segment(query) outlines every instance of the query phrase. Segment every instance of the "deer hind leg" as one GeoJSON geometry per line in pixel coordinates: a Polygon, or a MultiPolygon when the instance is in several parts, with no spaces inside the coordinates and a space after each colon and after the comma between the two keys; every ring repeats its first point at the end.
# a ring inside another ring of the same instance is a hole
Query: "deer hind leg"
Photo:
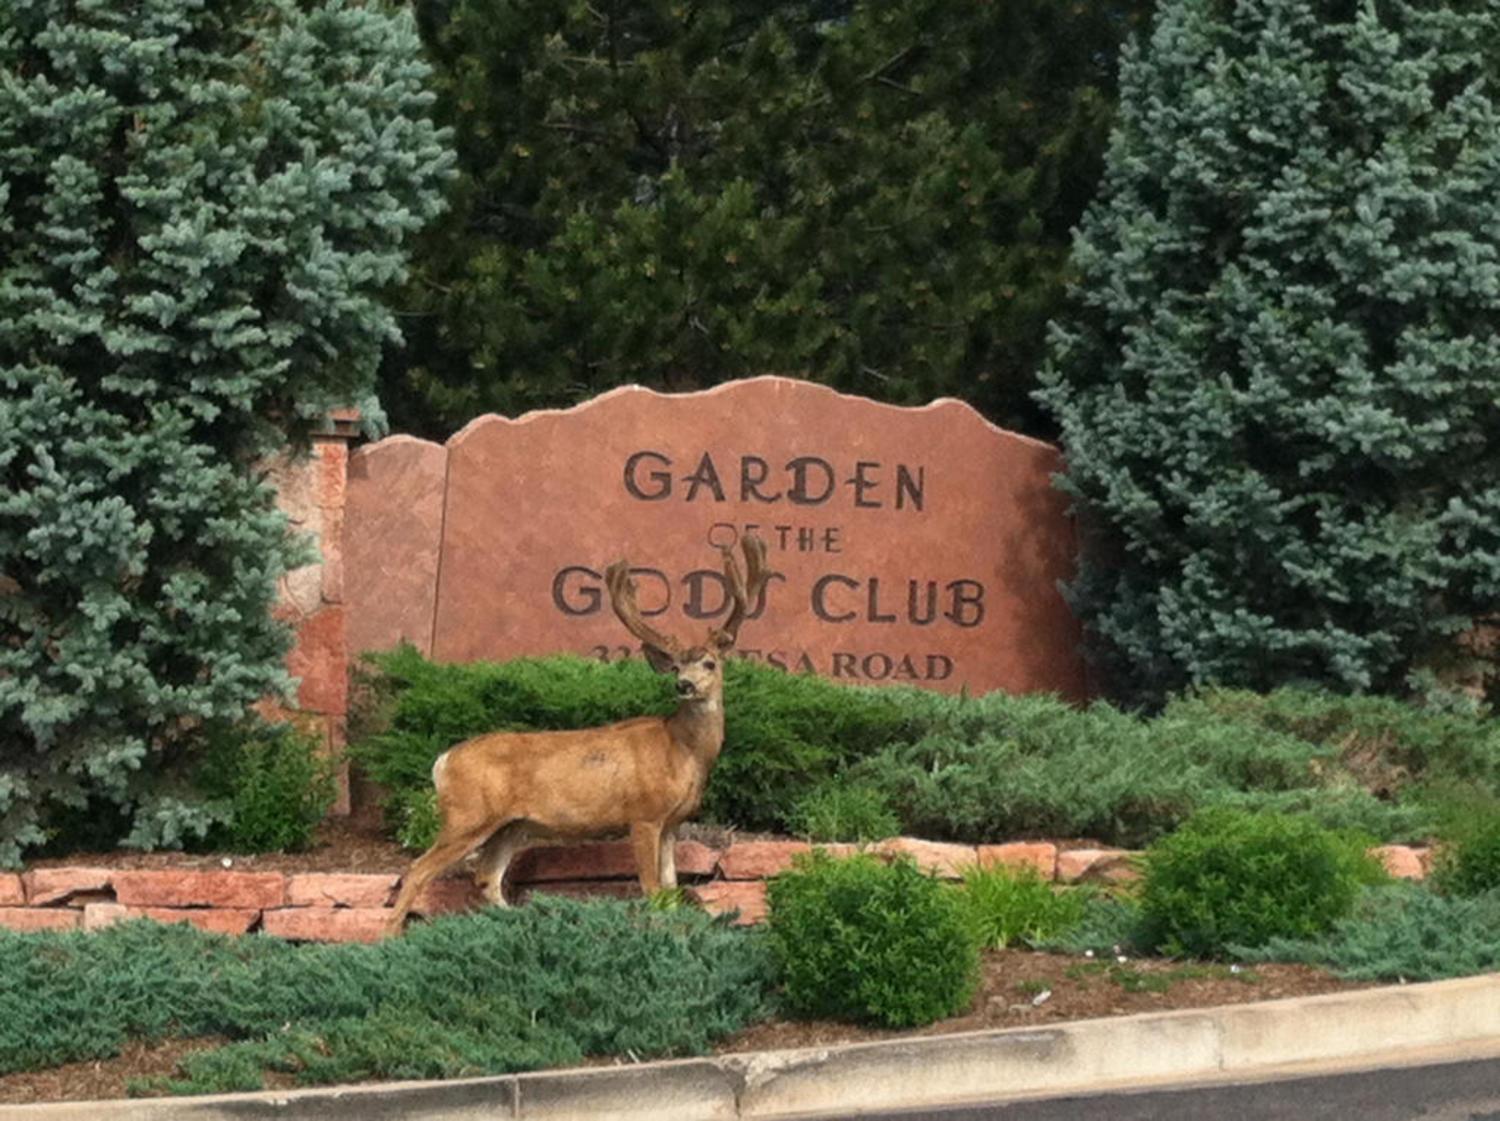
{"type": "Polygon", "coordinates": [[[643,893],[649,897],[659,890],[661,882],[662,825],[657,822],[642,822],[631,825],[631,844],[643,893]]]}
{"type": "Polygon", "coordinates": [[[503,893],[503,881],[509,865],[517,853],[531,842],[532,838],[524,822],[514,821],[500,828],[486,841],[480,851],[474,880],[492,906],[509,907],[503,893]]]}
{"type": "Polygon", "coordinates": [[[674,825],[662,830],[659,845],[658,874],[661,887],[677,887],[677,880],[675,860],[677,829],[674,825]]]}
{"type": "Polygon", "coordinates": [[[489,832],[488,826],[470,827],[461,831],[450,829],[445,825],[438,838],[429,850],[416,859],[404,878],[386,929],[388,935],[400,933],[404,928],[405,919],[418,895],[431,881],[469,853],[485,839],[489,832]]]}

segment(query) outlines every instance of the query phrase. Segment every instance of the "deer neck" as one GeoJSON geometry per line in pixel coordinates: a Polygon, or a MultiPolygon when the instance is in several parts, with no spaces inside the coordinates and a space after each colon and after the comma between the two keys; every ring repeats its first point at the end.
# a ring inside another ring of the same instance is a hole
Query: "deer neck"
{"type": "Polygon", "coordinates": [[[722,697],[713,697],[682,702],[667,722],[672,738],[703,764],[711,765],[721,750],[724,737],[724,718],[722,697]]]}

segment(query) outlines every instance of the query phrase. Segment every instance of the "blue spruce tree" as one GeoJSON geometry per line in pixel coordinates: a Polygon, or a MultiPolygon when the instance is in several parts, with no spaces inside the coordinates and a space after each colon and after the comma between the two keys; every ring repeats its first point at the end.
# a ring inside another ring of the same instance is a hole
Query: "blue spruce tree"
{"type": "Polygon", "coordinates": [[[1100,193],[1074,238],[1079,279],[1068,316],[1055,324],[1041,398],[1061,422],[1068,460],[1066,487],[1076,496],[1091,544],[1073,594],[1124,686],[1149,694],[1209,680],[1260,687],[1298,678],[1349,691],[1404,689],[1412,672],[1453,652],[1456,637],[1500,608],[1500,11],[1491,0],[1163,0],[1150,39],[1129,49],[1121,67],[1121,106],[1100,193]]]}
{"type": "Polygon", "coordinates": [[[276,579],[300,553],[255,466],[327,406],[368,393],[381,352],[397,331],[377,292],[403,278],[406,238],[437,212],[447,155],[432,121],[413,24],[380,4],[338,0],[0,0],[0,862],[13,863],[69,810],[114,813],[135,824],[135,843],[169,842],[204,823],[201,812],[164,794],[157,780],[192,744],[194,731],[284,686],[285,630],[269,618],[276,579]]]}

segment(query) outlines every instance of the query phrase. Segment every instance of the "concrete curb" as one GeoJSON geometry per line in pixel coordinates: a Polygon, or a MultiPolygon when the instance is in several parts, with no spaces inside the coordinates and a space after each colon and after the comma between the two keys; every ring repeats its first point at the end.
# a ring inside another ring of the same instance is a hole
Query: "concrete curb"
{"type": "Polygon", "coordinates": [[[191,1098],[0,1106],[5,1121],[241,1121],[265,1117],[296,1121],[381,1121],[416,1117],[445,1121],[485,1118],[561,1119],[612,1118],[663,1121],[785,1117],[819,1111],[846,1116],[860,1110],[934,1107],[982,1100],[1079,1092],[1108,1085],[1165,1083],[1222,1075],[1255,1076],[1256,1072],[1301,1063],[1386,1058],[1399,1051],[1500,1041],[1500,973],[1461,979],[1196,1010],[1070,1022],[1037,1029],[1011,1029],[801,1050],[432,1083],[407,1083],[191,1098]]]}

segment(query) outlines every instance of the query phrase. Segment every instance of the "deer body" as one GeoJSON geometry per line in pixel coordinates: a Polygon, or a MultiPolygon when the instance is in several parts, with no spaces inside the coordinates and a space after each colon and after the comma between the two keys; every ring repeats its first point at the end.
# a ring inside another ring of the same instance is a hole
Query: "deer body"
{"type": "Polygon", "coordinates": [[[770,575],[764,566],[764,544],[748,536],[744,543],[749,578],[742,578],[727,549],[725,563],[733,606],[726,626],[710,633],[707,646],[686,647],[644,624],[635,605],[633,586],[623,561],[609,568],[611,601],[620,620],[639,638],[654,669],[675,674],[679,705],[671,716],[642,716],[595,728],[563,731],[489,733],[460,743],[438,758],[432,772],[442,822],[438,837],[404,877],[388,930],[399,933],[419,890],[454,863],[480,847],[476,879],[489,901],[504,907],[503,876],[515,854],[533,841],[595,837],[628,829],[641,885],[647,894],[675,883],[674,846],[677,827],[697,810],[724,737],[722,656],[733,644],[753,597],[759,603],[770,575]]]}
{"type": "Polygon", "coordinates": [[[476,737],[449,750],[434,767],[434,781],[441,798],[456,809],[459,799],[474,801],[474,814],[493,820],[525,820],[534,833],[561,838],[588,836],[647,820],[679,823],[696,811],[708,774],[723,742],[722,716],[690,741],[683,737],[681,726],[709,723],[674,718],[640,717],[585,731],[495,733],[476,737]]]}

